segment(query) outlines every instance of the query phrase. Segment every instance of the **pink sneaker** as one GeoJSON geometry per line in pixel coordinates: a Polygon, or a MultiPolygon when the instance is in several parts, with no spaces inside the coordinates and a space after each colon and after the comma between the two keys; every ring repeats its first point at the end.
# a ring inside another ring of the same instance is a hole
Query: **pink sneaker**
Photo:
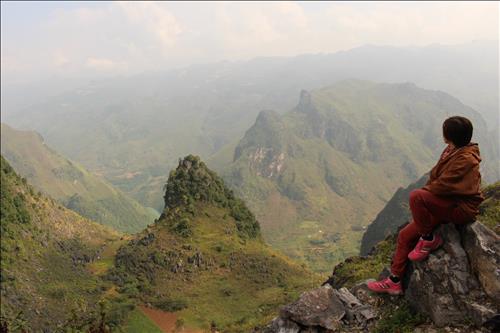
{"type": "Polygon", "coordinates": [[[399,295],[403,294],[402,286],[401,282],[397,282],[397,283],[394,282],[388,277],[380,281],[376,281],[368,282],[367,285],[368,289],[369,289],[374,292],[381,293],[387,293],[391,295],[399,295]]]}
{"type": "Polygon", "coordinates": [[[440,236],[436,234],[432,241],[427,241],[421,238],[419,240],[415,248],[409,253],[408,258],[412,261],[421,261],[427,258],[429,254],[433,251],[437,249],[443,244],[443,240],[440,236]]]}

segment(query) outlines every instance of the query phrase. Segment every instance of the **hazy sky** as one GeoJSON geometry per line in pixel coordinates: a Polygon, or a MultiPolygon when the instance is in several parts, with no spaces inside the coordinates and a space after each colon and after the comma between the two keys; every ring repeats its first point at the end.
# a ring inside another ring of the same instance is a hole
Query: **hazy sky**
{"type": "Polygon", "coordinates": [[[454,44],[480,39],[499,40],[499,2],[404,2],[399,3],[387,2],[211,2],[1,2],[1,65],[3,82],[27,81],[50,76],[87,76],[128,74],[151,70],[164,69],[198,63],[226,60],[242,60],[258,56],[289,55],[333,52],[367,44],[401,45],[454,44]]]}

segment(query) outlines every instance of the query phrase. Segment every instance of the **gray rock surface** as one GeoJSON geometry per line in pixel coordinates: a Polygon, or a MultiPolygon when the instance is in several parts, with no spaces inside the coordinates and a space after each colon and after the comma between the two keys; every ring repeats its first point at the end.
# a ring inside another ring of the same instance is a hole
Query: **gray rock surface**
{"type": "Polygon", "coordinates": [[[477,277],[484,291],[495,303],[500,304],[500,238],[497,234],[480,223],[474,223],[467,226],[462,233],[462,237],[463,245],[468,257],[472,270],[477,277]]]}
{"type": "Polygon", "coordinates": [[[322,332],[326,330],[333,332],[360,332],[365,331],[369,324],[377,315],[371,305],[364,304],[348,290],[344,288],[337,290],[326,284],[325,286],[303,293],[297,301],[282,308],[279,317],[274,319],[266,328],[263,332],[270,333],[289,333],[322,332]]]}
{"type": "Polygon", "coordinates": [[[443,246],[434,252],[424,261],[411,264],[404,285],[407,286],[404,298],[393,296],[379,296],[369,291],[366,286],[366,281],[360,281],[349,290],[339,285],[335,285],[336,289],[326,282],[324,286],[302,294],[299,300],[282,308],[279,316],[262,331],[268,333],[343,332],[370,332],[388,304],[399,306],[407,301],[414,310],[432,319],[415,328],[420,332],[500,332],[500,244],[498,235],[480,223],[476,222],[466,226],[457,226],[452,224],[442,225],[438,231],[442,235],[444,242],[443,246]]]}
{"type": "Polygon", "coordinates": [[[495,270],[491,268],[494,253],[487,253],[492,247],[484,244],[494,244],[495,240],[485,233],[481,233],[481,238],[476,237],[478,233],[483,227],[479,226],[477,222],[473,225],[462,227],[460,233],[455,225],[451,224],[441,226],[440,232],[444,240],[442,248],[432,253],[427,260],[413,264],[413,270],[410,275],[408,286],[405,295],[411,306],[420,312],[429,316],[437,327],[460,324],[471,321],[479,327],[486,321],[494,316],[499,311],[499,304],[484,291],[488,289],[495,294],[495,283],[490,281],[495,270]],[[462,239],[464,244],[469,243],[468,249],[476,252],[470,256],[474,259],[472,266],[467,252],[462,244],[462,239]],[[484,273],[485,277],[480,279],[476,277],[474,266],[484,273]],[[488,281],[487,288],[482,281],[488,281]],[[484,266],[481,262],[487,262],[484,266]]]}

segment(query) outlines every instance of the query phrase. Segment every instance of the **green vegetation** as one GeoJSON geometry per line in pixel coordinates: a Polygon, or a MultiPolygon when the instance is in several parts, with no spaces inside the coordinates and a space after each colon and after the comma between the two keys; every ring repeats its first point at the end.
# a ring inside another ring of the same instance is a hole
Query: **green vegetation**
{"type": "Polygon", "coordinates": [[[130,315],[127,321],[127,323],[123,329],[124,333],[136,333],[140,332],[155,333],[163,333],[153,322],[138,309],[135,309],[130,315]]]}
{"type": "Polygon", "coordinates": [[[2,156],[1,161],[1,263],[1,325],[10,331],[34,331],[49,330],[55,332],[62,332],[70,328],[82,331],[87,331],[102,324],[111,329],[118,327],[134,305],[128,299],[121,296],[106,295],[106,291],[112,288],[111,284],[90,273],[87,268],[87,264],[96,260],[99,256],[103,247],[118,240],[119,235],[110,229],[85,219],[73,212],[61,207],[55,201],[35,193],[34,189],[22,178],[18,176],[2,156]]]}
{"type": "Polygon", "coordinates": [[[377,244],[372,254],[368,256],[362,257],[358,256],[350,257],[335,267],[331,276],[328,281],[330,284],[336,288],[345,287],[349,288],[359,282],[371,278],[375,278],[386,268],[390,266],[391,261],[396,245],[396,235],[392,235],[377,244]]]}
{"type": "MultiPolygon", "coordinates": [[[[214,172],[208,169],[204,163],[200,161],[199,157],[190,155],[180,161],[177,169],[171,171],[165,189],[165,207],[167,214],[180,209],[185,210],[191,213],[195,211],[193,205],[197,202],[201,202],[211,204],[215,206],[228,209],[230,216],[234,218],[240,236],[254,238],[260,236],[260,230],[259,225],[251,211],[247,208],[242,200],[234,196],[233,192],[226,187],[222,179],[214,172]]],[[[185,236],[189,236],[188,224],[189,220],[185,217],[178,222],[175,222],[174,229],[185,236]]]]}
{"type": "Polygon", "coordinates": [[[497,182],[486,187],[482,190],[485,197],[485,201],[481,204],[480,208],[480,221],[487,226],[493,230],[498,234],[500,234],[500,182],[497,182]]]}
{"type": "Polygon", "coordinates": [[[123,232],[136,232],[143,229],[147,225],[153,222],[157,215],[116,189],[110,184],[85,170],[80,166],[66,159],[47,147],[40,136],[35,132],[15,130],[2,123],[1,127],[2,139],[2,153],[13,166],[16,171],[27,178],[30,183],[37,189],[60,201],[63,205],[85,217],[123,232]]]}
{"type": "Polygon", "coordinates": [[[119,292],[166,311],[176,312],[180,322],[189,327],[196,327],[207,330],[214,327],[223,332],[244,332],[256,326],[263,325],[275,316],[279,306],[294,300],[302,292],[320,283],[320,278],[273,251],[263,243],[258,233],[258,223],[245,205],[228,190],[221,179],[194,156],[189,156],[180,162],[178,168],[171,173],[166,188],[166,209],[157,223],[149,227],[117,251],[116,267],[109,271],[108,278],[116,284],[119,292]]]}
{"type": "Polygon", "coordinates": [[[402,301],[402,304],[393,309],[392,308],[388,311],[382,314],[382,318],[378,321],[373,333],[410,333],[414,332],[414,327],[424,322],[425,322],[425,318],[418,314],[412,311],[406,303],[402,301]]]}
{"type": "MultiPolygon", "coordinates": [[[[412,84],[381,84],[357,80],[346,80],[331,86],[309,92],[303,91],[298,104],[294,109],[282,115],[272,111],[263,111],[234,150],[234,161],[224,169],[223,177],[236,194],[242,197],[259,219],[265,240],[292,258],[306,264],[315,271],[326,272],[336,263],[358,253],[363,230],[381,210],[398,187],[412,182],[431,168],[443,147],[441,123],[450,114],[463,114],[481,124],[481,120],[467,107],[452,97],[443,93],[421,89],[412,84]],[[315,221],[315,227],[303,227],[309,221],[315,221]]],[[[482,143],[481,150],[485,156],[495,157],[485,129],[475,131],[475,139],[482,143]]],[[[492,164],[485,157],[484,172],[494,176],[492,164]]],[[[377,241],[386,237],[382,228],[377,241]]],[[[227,161],[227,156],[221,153],[220,158],[227,161]]]]}

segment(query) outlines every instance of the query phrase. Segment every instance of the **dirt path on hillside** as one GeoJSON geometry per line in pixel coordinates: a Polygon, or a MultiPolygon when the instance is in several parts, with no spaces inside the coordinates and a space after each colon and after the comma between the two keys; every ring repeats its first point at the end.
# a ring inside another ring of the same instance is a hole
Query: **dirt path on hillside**
{"type": "Polygon", "coordinates": [[[176,330],[176,326],[177,316],[175,313],[167,312],[161,310],[145,307],[147,306],[139,306],[140,310],[161,329],[165,333],[203,333],[203,331],[199,330],[185,328],[179,329],[181,330],[176,330]]]}

